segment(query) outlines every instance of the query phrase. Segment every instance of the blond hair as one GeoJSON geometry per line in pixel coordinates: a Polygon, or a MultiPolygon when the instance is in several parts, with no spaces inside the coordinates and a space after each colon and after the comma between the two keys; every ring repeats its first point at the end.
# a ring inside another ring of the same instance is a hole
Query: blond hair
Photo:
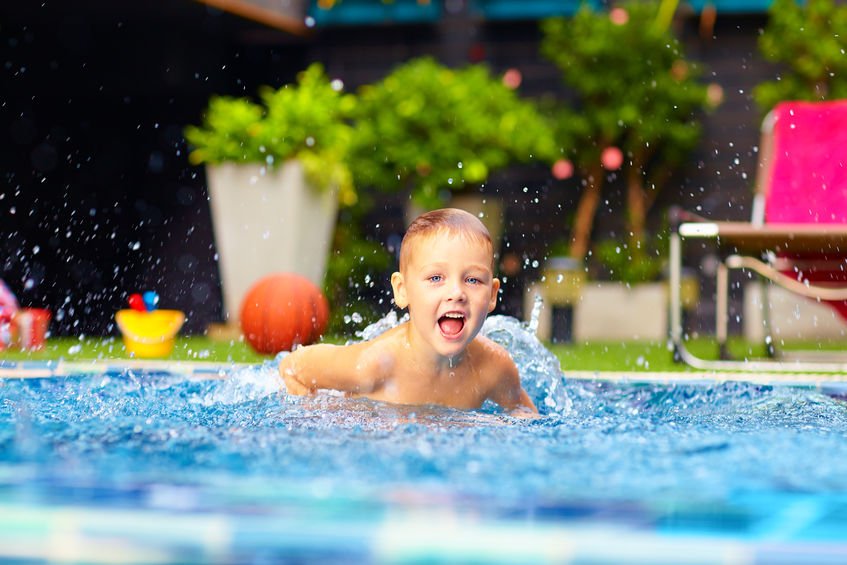
{"type": "Polygon", "coordinates": [[[433,235],[439,232],[445,232],[451,235],[458,235],[467,239],[487,245],[492,255],[492,265],[493,263],[493,245],[489,231],[477,217],[464,210],[453,208],[445,208],[423,213],[414,220],[407,229],[401,243],[399,263],[400,271],[404,270],[410,259],[411,247],[410,243],[415,239],[433,235]]]}

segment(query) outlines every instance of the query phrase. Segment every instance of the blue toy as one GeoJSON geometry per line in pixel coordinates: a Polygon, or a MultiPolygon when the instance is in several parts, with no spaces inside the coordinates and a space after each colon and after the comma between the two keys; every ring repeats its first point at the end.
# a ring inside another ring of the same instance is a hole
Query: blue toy
{"type": "Polygon", "coordinates": [[[145,291],[143,294],[143,300],[145,308],[148,312],[156,310],[158,307],[159,299],[159,295],[154,291],[145,291]]]}

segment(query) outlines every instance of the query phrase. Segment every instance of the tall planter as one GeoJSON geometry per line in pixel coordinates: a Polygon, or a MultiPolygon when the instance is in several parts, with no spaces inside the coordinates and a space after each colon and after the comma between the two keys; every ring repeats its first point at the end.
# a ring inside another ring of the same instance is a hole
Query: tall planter
{"type": "Polygon", "coordinates": [[[338,201],[336,190],[318,190],[308,184],[304,176],[302,165],[297,160],[288,160],[280,167],[264,172],[260,165],[227,163],[207,166],[207,176],[223,298],[224,319],[229,323],[238,322],[242,299],[249,289],[260,277],[276,272],[293,272],[307,277],[317,285],[322,286],[336,221],[338,201]]]}
{"type": "Polygon", "coordinates": [[[662,340],[668,336],[667,308],[668,301],[667,287],[662,283],[643,283],[631,286],[621,283],[588,283],[582,287],[580,301],[574,306],[574,336],[577,341],[604,340],[662,340]]]}

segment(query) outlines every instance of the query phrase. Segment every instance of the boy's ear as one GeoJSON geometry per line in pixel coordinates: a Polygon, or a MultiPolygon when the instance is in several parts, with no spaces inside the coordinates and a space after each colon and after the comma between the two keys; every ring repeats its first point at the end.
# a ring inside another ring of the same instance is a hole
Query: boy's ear
{"type": "Polygon", "coordinates": [[[408,306],[408,302],[403,275],[399,272],[394,272],[391,276],[391,283],[393,291],[395,304],[400,308],[405,308],[408,306]]]}
{"type": "Polygon", "coordinates": [[[497,304],[498,293],[500,288],[501,283],[498,278],[494,278],[492,282],[492,290],[490,299],[489,304],[488,313],[492,312],[495,308],[497,304]]]}

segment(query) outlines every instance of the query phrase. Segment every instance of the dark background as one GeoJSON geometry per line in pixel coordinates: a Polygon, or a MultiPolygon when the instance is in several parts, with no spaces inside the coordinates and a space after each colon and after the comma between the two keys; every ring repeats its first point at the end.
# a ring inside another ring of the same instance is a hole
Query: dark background
{"type": "MultiPolygon", "coordinates": [[[[190,0],[38,2],[27,0],[0,4],[0,275],[25,306],[44,306],[54,311],[53,334],[115,334],[112,318],[131,292],[155,288],[161,296],[161,306],[187,311],[186,333],[199,333],[221,316],[221,296],[203,168],[189,165],[182,127],[198,122],[211,94],[255,95],[258,85],[281,86],[312,62],[323,61],[330,76],[343,79],[347,90],[380,79],[396,64],[418,55],[432,54],[449,65],[483,61],[498,73],[514,66],[522,72],[521,94],[566,96],[555,68],[538,55],[539,29],[535,21],[488,22],[460,13],[429,24],[318,28],[303,36],[269,28],[190,0]]],[[[649,220],[659,229],[666,206],[674,203],[707,216],[723,219],[748,219],[761,116],[749,94],[756,83],[773,78],[774,70],[761,60],[756,43],[765,15],[719,15],[711,34],[701,35],[697,14],[681,17],[678,23],[688,56],[705,64],[707,81],[720,83],[726,96],[722,107],[705,118],[705,135],[689,166],[661,196],[649,220]]],[[[492,178],[484,190],[506,197],[506,249],[519,257],[525,269],[506,283],[502,311],[520,316],[521,288],[536,276],[549,244],[565,235],[578,192],[578,181],[554,182],[547,170],[523,167],[503,171],[492,178]]],[[[402,232],[402,200],[392,196],[379,203],[368,217],[367,236],[384,242],[402,232]]],[[[702,267],[704,295],[693,324],[708,330],[712,305],[708,252],[694,252],[691,266],[702,267]]],[[[596,222],[598,235],[620,233],[620,193],[614,184],[596,222]]]]}

